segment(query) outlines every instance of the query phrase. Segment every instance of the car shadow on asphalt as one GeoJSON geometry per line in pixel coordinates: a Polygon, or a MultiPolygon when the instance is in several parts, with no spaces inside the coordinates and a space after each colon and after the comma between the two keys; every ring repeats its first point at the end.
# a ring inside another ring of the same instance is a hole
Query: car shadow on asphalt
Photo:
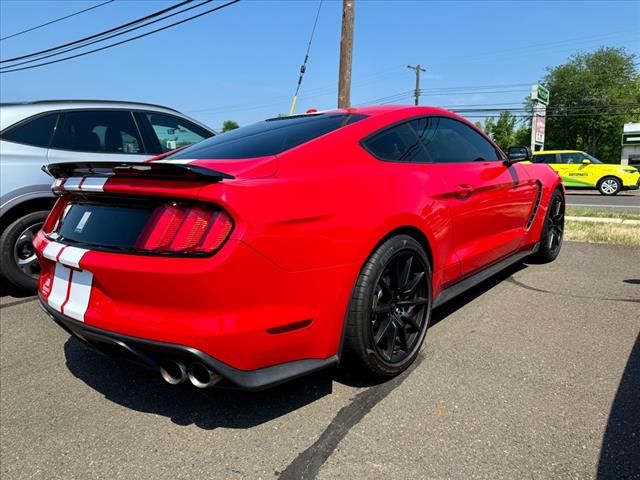
{"type": "MultiPolygon", "coordinates": [[[[175,424],[184,426],[195,425],[203,429],[228,428],[244,429],[259,425],[306,406],[332,393],[333,381],[355,388],[370,388],[391,382],[349,373],[339,368],[324,371],[259,392],[249,392],[217,388],[200,390],[188,384],[173,386],[166,384],[159,375],[127,363],[110,359],[75,338],[69,337],[64,346],[67,367],[72,374],[109,400],[132,410],[169,417],[175,424]]],[[[482,295],[526,266],[522,264],[516,264],[434,310],[430,328],[478,297],[482,295]]]]}
{"type": "Polygon", "coordinates": [[[7,284],[3,280],[0,284],[0,298],[5,297],[23,298],[35,296],[35,292],[26,292],[13,287],[7,284]]]}
{"type": "Polygon", "coordinates": [[[165,383],[159,375],[131,364],[110,359],[71,336],[66,342],[64,348],[67,366],[71,373],[109,400],[132,410],[168,417],[176,424],[183,426],[194,425],[207,430],[218,428],[246,429],[259,425],[301,408],[331,393],[332,383],[330,372],[321,372],[260,392],[247,392],[220,388],[198,389],[187,383],[175,386],[165,383]]]}
{"type": "Polygon", "coordinates": [[[607,425],[603,439],[599,460],[597,477],[599,480],[640,478],[640,335],[638,335],[624,371],[610,412],[607,425]]]}

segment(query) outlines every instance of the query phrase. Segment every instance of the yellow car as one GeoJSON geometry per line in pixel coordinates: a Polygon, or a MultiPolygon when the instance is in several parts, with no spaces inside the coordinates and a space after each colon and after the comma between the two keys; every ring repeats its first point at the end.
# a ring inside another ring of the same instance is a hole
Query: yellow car
{"type": "Polygon", "coordinates": [[[637,190],[640,186],[640,172],[635,167],[623,165],[607,164],[584,152],[573,150],[549,150],[533,152],[533,162],[547,164],[560,175],[566,188],[596,189],[603,195],[615,195],[622,190],[637,190]]]}

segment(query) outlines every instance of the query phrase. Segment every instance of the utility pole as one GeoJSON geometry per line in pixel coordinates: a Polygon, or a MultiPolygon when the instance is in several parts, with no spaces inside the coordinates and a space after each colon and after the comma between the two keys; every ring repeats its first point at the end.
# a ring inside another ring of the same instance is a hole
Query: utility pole
{"type": "Polygon", "coordinates": [[[423,67],[422,69],[420,64],[415,65],[417,66],[412,66],[408,65],[407,68],[415,70],[416,79],[415,84],[415,90],[414,94],[415,100],[415,105],[417,106],[419,105],[420,87],[420,73],[422,72],[426,72],[426,71],[423,67]]]}
{"type": "Polygon", "coordinates": [[[342,30],[341,34],[340,51],[338,104],[338,108],[346,108],[350,107],[351,75],[352,65],[353,35],[354,29],[354,8],[355,0],[343,0],[342,30]]]}

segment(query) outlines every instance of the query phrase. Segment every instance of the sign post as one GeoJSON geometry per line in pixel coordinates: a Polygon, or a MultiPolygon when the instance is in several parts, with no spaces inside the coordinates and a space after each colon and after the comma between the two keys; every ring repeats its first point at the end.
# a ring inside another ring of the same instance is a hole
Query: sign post
{"type": "Polygon", "coordinates": [[[539,146],[538,150],[543,150],[544,146],[546,121],[546,106],[548,105],[550,96],[549,90],[538,84],[532,85],[531,98],[533,105],[533,113],[531,129],[531,150],[535,151],[537,146],[539,146]]]}

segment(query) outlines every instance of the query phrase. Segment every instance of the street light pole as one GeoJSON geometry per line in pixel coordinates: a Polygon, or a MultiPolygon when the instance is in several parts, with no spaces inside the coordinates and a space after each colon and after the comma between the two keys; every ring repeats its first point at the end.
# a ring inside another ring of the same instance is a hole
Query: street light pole
{"type": "Polygon", "coordinates": [[[350,107],[351,75],[352,67],[353,34],[354,32],[354,14],[355,0],[343,0],[342,30],[341,35],[340,52],[339,75],[338,108],[346,108],[350,107]]]}
{"type": "Polygon", "coordinates": [[[415,65],[417,66],[412,66],[408,65],[407,68],[415,70],[416,79],[415,82],[415,90],[414,94],[415,100],[415,105],[417,106],[419,105],[420,89],[420,73],[426,71],[423,67],[422,69],[420,64],[415,65]]]}

